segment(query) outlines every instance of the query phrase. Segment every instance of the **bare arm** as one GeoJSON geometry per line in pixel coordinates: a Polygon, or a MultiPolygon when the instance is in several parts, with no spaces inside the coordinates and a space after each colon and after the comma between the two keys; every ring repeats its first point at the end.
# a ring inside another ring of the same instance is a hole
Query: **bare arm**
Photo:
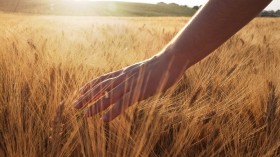
{"type": "Polygon", "coordinates": [[[85,112],[85,116],[92,116],[99,112],[103,111],[111,105],[114,104],[112,108],[101,118],[105,121],[109,121],[113,119],[123,112],[127,108],[134,103],[145,99],[153,95],[166,90],[179,80],[185,70],[205,57],[212,52],[244,26],[251,20],[266,6],[272,1],[270,0],[210,0],[191,20],[177,35],[159,54],[147,60],[130,66],[115,72],[103,75],[85,85],[80,91],[82,95],[73,105],[77,108],[81,108],[91,103],[93,103],[85,112]]]}
{"type": "Polygon", "coordinates": [[[196,63],[205,57],[212,52],[243,27],[253,19],[263,9],[272,1],[270,0],[210,0],[191,20],[182,30],[169,44],[168,48],[172,56],[177,58],[176,61],[180,61],[180,63],[184,64],[189,61],[186,68],[196,63]]]}

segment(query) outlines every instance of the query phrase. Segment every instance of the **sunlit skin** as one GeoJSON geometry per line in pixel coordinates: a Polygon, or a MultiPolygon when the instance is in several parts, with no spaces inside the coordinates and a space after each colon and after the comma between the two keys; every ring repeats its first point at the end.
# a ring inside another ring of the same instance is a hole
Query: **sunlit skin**
{"type": "Polygon", "coordinates": [[[112,120],[122,113],[130,106],[135,103],[148,98],[158,93],[164,92],[178,81],[186,70],[191,66],[195,64],[207,56],[243,27],[250,21],[264,8],[272,1],[270,0],[214,0],[210,0],[186,25],[177,35],[160,53],[149,59],[124,68],[118,71],[103,75],[91,81],[79,90],[82,95],[74,102],[75,108],[80,109],[87,105],[91,105],[85,111],[85,115],[89,117],[103,111],[112,105],[112,108],[103,115],[102,120],[108,122],[112,120]]]}

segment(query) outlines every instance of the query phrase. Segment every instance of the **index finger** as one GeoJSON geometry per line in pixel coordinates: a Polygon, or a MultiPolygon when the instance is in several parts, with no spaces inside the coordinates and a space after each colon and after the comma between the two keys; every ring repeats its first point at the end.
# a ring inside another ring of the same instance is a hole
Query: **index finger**
{"type": "Polygon", "coordinates": [[[81,88],[79,91],[81,94],[84,94],[89,90],[98,84],[102,82],[107,79],[115,77],[119,75],[123,72],[122,68],[121,70],[109,73],[101,76],[91,81],[81,88]]]}
{"type": "Polygon", "coordinates": [[[81,94],[84,94],[89,90],[98,84],[104,81],[104,80],[116,77],[122,74],[123,73],[129,72],[130,71],[136,68],[139,63],[136,64],[123,69],[113,72],[108,73],[97,78],[91,81],[81,88],[79,91],[81,94]]]}

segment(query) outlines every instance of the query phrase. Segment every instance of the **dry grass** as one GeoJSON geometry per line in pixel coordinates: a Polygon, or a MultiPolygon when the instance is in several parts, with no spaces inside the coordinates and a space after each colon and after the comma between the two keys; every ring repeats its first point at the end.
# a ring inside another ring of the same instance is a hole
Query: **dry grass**
{"type": "Polygon", "coordinates": [[[99,120],[100,115],[87,119],[83,118],[81,111],[74,110],[71,104],[76,95],[76,90],[88,81],[106,72],[112,71],[149,57],[158,52],[180,29],[187,22],[187,18],[112,18],[90,17],[62,17],[0,14],[0,152],[0,156],[121,156],[271,156],[280,156],[280,104],[279,100],[280,72],[280,19],[256,19],[228,41],[211,55],[188,70],[180,82],[176,85],[176,89],[164,95],[158,96],[133,106],[124,114],[109,124],[104,123],[99,120]]]}

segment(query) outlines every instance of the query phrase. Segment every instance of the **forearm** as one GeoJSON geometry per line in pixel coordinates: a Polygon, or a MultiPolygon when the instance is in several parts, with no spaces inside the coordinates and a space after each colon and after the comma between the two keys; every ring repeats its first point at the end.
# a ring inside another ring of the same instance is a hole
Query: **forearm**
{"type": "Polygon", "coordinates": [[[216,49],[228,39],[238,31],[250,21],[266,6],[272,1],[270,0],[210,0],[188,23],[168,45],[164,51],[169,58],[173,58],[173,62],[184,69],[186,69],[199,61],[216,49]]]}

